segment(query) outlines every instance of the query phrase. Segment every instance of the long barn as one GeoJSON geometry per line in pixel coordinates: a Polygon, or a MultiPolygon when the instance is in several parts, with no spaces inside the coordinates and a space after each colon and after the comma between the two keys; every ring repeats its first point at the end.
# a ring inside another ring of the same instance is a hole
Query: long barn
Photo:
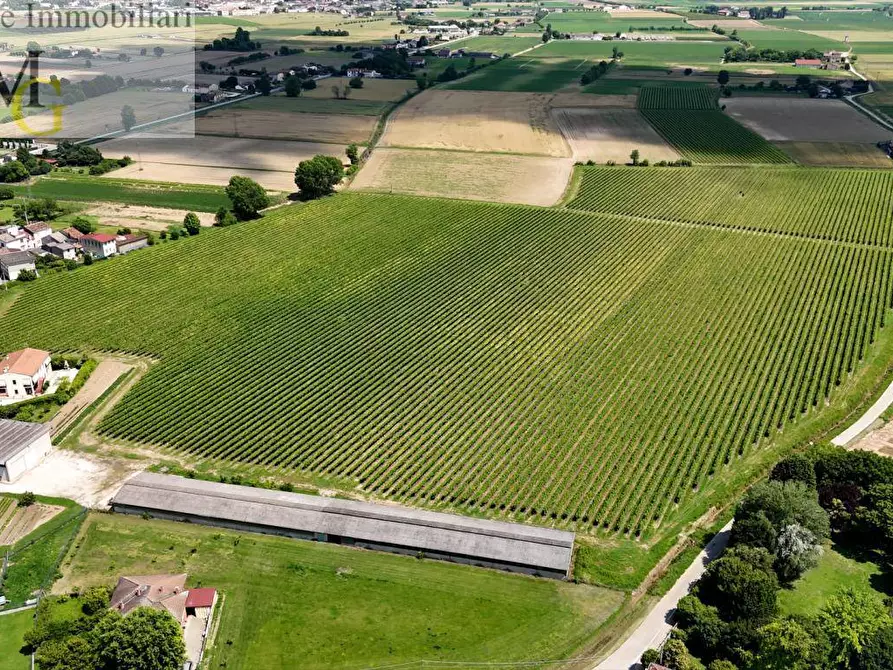
{"type": "Polygon", "coordinates": [[[156,517],[360,547],[428,557],[560,579],[569,577],[575,533],[519,524],[479,519],[403,507],[323,497],[211,482],[153,473],[141,473],[126,483],[111,502],[113,511],[134,514],[147,513],[156,517]]]}

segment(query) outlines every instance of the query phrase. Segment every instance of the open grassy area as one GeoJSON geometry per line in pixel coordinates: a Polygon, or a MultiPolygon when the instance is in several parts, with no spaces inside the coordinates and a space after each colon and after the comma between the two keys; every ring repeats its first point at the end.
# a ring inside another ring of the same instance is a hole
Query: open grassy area
{"type": "Polygon", "coordinates": [[[549,60],[528,58],[524,55],[517,58],[508,59],[490,65],[482,70],[448,85],[450,89],[466,90],[533,92],[554,92],[577,82],[588,67],[583,59],[574,60],[562,59],[549,60]]]}
{"type": "Polygon", "coordinates": [[[281,669],[293,668],[297,657],[302,668],[357,668],[421,660],[505,661],[566,657],[587,641],[624,598],[620,592],[439,562],[290,539],[232,532],[181,523],[94,514],[85,523],[60,588],[114,583],[119,575],[187,571],[190,585],[216,586],[224,596],[220,628],[209,667],[281,669]]]}
{"type": "Polygon", "coordinates": [[[228,207],[229,201],[222,188],[216,187],[98,177],[73,174],[54,173],[46,176],[35,178],[31,183],[10,186],[19,197],[45,198],[75,201],[121,202],[130,204],[214,212],[221,206],[228,207]]]}
{"type": "Polygon", "coordinates": [[[778,596],[779,609],[782,614],[793,615],[815,615],[822,607],[830,596],[840,589],[850,587],[862,590],[875,590],[882,598],[893,594],[893,582],[890,575],[882,570],[879,557],[867,557],[846,548],[828,544],[817,566],[810,570],[789,589],[783,589],[778,596]]]}
{"type": "Polygon", "coordinates": [[[34,611],[30,610],[0,617],[0,670],[28,670],[30,666],[30,656],[19,652],[24,647],[23,636],[32,627],[34,611]]]}

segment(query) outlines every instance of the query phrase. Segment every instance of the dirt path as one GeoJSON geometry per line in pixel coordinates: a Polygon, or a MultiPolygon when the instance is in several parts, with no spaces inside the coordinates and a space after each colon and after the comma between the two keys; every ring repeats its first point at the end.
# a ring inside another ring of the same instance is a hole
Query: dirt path
{"type": "Polygon", "coordinates": [[[78,392],[59,412],[51,421],[51,434],[55,435],[62,429],[76,419],[80,413],[103,394],[120,376],[132,369],[133,365],[111,359],[107,359],[100,362],[96,369],[84,385],[78,392]]]}

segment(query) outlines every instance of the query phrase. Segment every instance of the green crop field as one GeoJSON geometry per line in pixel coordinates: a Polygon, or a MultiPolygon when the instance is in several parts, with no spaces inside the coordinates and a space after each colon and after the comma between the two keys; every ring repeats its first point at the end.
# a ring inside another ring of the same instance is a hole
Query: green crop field
{"type": "Polygon", "coordinates": [[[547,44],[524,55],[531,58],[550,58],[587,59],[597,62],[604,59],[610,59],[615,47],[624,53],[622,64],[626,67],[645,66],[659,68],[686,66],[720,67],[725,47],[729,43],[719,42],[700,42],[684,41],[662,42],[592,41],[553,40],[547,44]]]}
{"type": "Polygon", "coordinates": [[[480,71],[448,85],[449,88],[461,90],[508,91],[521,92],[553,92],[578,82],[588,66],[586,60],[559,60],[529,59],[525,56],[501,61],[493,64],[480,71]]]}
{"type": "Polygon", "coordinates": [[[541,43],[541,38],[537,36],[497,36],[488,35],[474,37],[454,42],[448,45],[452,50],[464,49],[472,51],[491,52],[500,57],[506,53],[513,54],[541,43]]]}
{"type": "Polygon", "coordinates": [[[687,26],[682,17],[667,14],[665,18],[626,18],[622,16],[612,17],[609,13],[601,11],[566,11],[562,13],[551,13],[539,21],[544,26],[551,24],[552,28],[563,33],[593,33],[597,32],[611,34],[618,32],[641,31],[647,34],[652,31],[687,30],[696,33],[707,30],[695,30],[693,26],[687,26]]]}
{"type": "MultiPolygon", "coordinates": [[[[891,298],[890,247],[842,244],[853,228],[888,230],[890,212],[877,207],[871,191],[820,186],[786,201],[805,225],[839,200],[852,212],[829,234],[818,225],[799,236],[772,236],[739,230],[572,211],[379,195],[345,195],[275,211],[264,218],[35,282],[0,319],[0,348],[101,349],[152,353],[162,358],[100,424],[106,437],[151,444],[202,462],[239,464],[414,503],[649,538],[690,517],[717,493],[715,478],[775,439],[778,430],[815,413],[861,378],[852,375],[882,327],[891,298]],[[85,294],[104,306],[101,318],[81,307],[85,294]]],[[[661,197],[719,200],[713,171],[615,168],[617,176],[703,175],[690,189],[664,189],[661,197]]],[[[769,207],[758,211],[764,226],[775,216],[769,207]]],[[[741,209],[739,199],[726,198],[729,210],[741,209]]]]}
{"type": "MultiPolygon", "coordinates": [[[[847,46],[843,42],[805,33],[798,30],[755,30],[739,29],[738,34],[741,39],[751,43],[756,49],[801,50],[812,49],[821,50],[846,50],[847,46]]],[[[801,27],[798,22],[789,22],[785,24],[790,28],[800,29],[801,27]]]]}
{"type": "Polygon", "coordinates": [[[799,20],[768,20],[763,22],[773,27],[785,27],[799,30],[822,31],[876,31],[893,30],[893,18],[885,12],[875,12],[830,10],[832,11],[797,11],[796,15],[799,20]]]}
{"type": "MultiPolygon", "coordinates": [[[[120,515],[90,515],[63,576],[67,585],[113,585],[119,574],[189,573],[189,584],[216,587],[223,597],[216,642],[209,651],[207,667],[235,670],[352,669],[404,664],[415,666],[417,660],[487,662],[566,657],[587,641],[624,598],[621,592],[395,555],[338,546],[120,515]]],[[[0,641],[4,618],[0,616],[0,641]]]]}
{"type": "Polygon", "coordinates": [[[30,666],[30,654],[24,654],[20,652],[25,646],[23,635],[33,626],[33,610],[26,611],[8,615],[0,616],[0,648],[2,652],[0,656],[0,670],[28,670],[30,666]]]}
{"type": "Polygon", "coordinates": [[[643,87],[640,91],[638,100],[641,113],[663,137],[687,158],[697,163],[718,164],[762,163],[788,163],[792,160],[782,151],[758,135],[732,119],[715,107],[714,92],[706,88],[695,88],[643,87]]]}
{"type": "Polygon", "coordinates": [[[121,202],[129,204],[215,212],[219,207],[229,207],[229,201],[221,187],[192,185],[85,176],[73,174],[54,173],[40,178],[27,185],[10,185],[18,197],[47,198],[74,201],[121,202]]]}
{"type": "Polygon", "coordinates": [[[893,213],[887,204],[893,192],[893,171],[811,169],[798,167],[724,168],[627,170],[604,168],[587,168],[583,170],[580,192],[568,207],[596,212],[714,225],[723,227],[893,248],[893,213]],[[830,194],[859,193],[858,199],[824,197],[822,206],[802,206],[801,202],[815,194],[830,194]],[[681,194],[675,197],[667,197],[668,193],[681,194]]]}

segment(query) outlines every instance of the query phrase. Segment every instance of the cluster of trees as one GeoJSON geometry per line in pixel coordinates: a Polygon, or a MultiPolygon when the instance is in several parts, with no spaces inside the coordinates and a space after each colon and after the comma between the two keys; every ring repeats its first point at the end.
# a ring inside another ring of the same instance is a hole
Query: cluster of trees
{"type": "Polygon", "coordinates": [[[409,77],[412,69],[408,63],[405,50],[375,51],[371,57],[354,61],[341,66],[341,75],[345,76],[348,69],[361,69],[374,70],[389,78],[409,77]]]}
{"type": "Polygon", "coordinates": [[[216,39],[211,43],[204,45],[203,50],[230,51],[255,51],[261,49],[261,42],[250,40],[250,33],[241,27],[237,27],[233,38],[224,37],[216,39]]]}
{"type": "Polygon", "coordinates": [[[585,86],[597,80],[607,73],[611,66],[612,65],[603,60],[596,65],[590,67],[581,77],[581,85],[585,86]]]}
{"type": "Polygon", "coordinates": [[[889,604],[867,587],[841,589],[829,598],[815,616],[778,616],[776,595],[817,564],[828,538],[888,564],[893,560],[893,461],[871,453],[823,446],[806,455],[793,455],[775,466],[768,481],[754,486],[737,505],[729,550],[711,565],[689,595],[680,600],[677,615],[680,631],[672,646],[673,663],[663,663],[676,670],[692,668],[687,649],[700,658],[710,669],[797,670],[820,668],[831,670],[877,670],[893,668],[893,620],[889,604]]]}
{"type": "MultiPolygon", "coordinates": [[[[739,8],[739,11],[749,11],[751,18],[756,20],[773,19],[782,19],[786,17],[789,9],[785,6],[776,11],[771,5],[765,7],[761,7],[739,8]]],[[[712,4],[699,9],[703,13],[716,15],[722,7],[712,4]]]]}
{"type": "Polygon", "coordinates": [[[58,143],[56,150],[52,154],[57,161],[57,165],[62,166],[87,166],[98,165],[103,160],[103,156],[99,150],[91,146],[83,144],[77,144],[68,140],[63,140],[58,143]]]}
{"type": "Polygon", "coordinates": [[[100,670],[177,670],[183,667],[186,657],[184,640],[179,624],[169,612],[147,607],[137,608],[126,617],[108,608],[110,593],[106,587],[96,587],[86,591],[80,598],[81,606],[80,616],[73,618],[56,612],[66,598],[44,598],[38,607],[35,626],[25,634],[25,643],[34,650],[36,666],[40,670],[80,670],[85,667],[100,670]]]}
{"type": "MultiPolygon", "coordinates": [[[[236,66],[264,60],[271,58],[270,53],[259,51],[243,56],[238,56],[228,61],[227,65],[235,67],[236,66]]],[[[213,64],[210,64],[213,68],[213,64]]]]}
{"type": "Polygon", "coordinates": [[[323,29],[319,26],[316,26],[313,31],[307,34],[314,36],[341,37],[349,36],[349,31],[341,29],[323,29]]]}
{"type": "Polygon", "coordinates": [[[822,52],[814,49],[800,50],[795,49],[781,50],[767,48],[759,50],[728,46],[724,49],[724,62],[775,62],[792,63],[797,59],[819,59],[823,56],[822,52]]]}

